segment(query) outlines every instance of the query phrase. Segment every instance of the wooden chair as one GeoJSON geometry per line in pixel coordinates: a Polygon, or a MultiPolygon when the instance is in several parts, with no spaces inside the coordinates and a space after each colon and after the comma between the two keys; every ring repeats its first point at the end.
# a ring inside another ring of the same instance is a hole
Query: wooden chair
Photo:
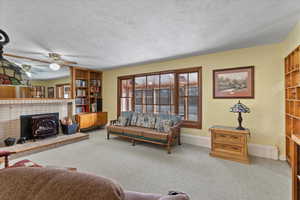
{"type": "Polygon", "coordinates": [[[9,156],[16,153],[17,152],[4,151],[0,151],[0,158],[3,157],[4,157],[4,168],[8,168],[21,167],[43,167],[31,161],[26,159],[24,160],[19,161],[10,166],[9,165],[9,156]]]}
{"type": "Polygon", "coordinates": [[[8,157],[11,155],[16,153],[17,152],[4,151],[0,151],[0,157],[4,157],[4,164],[5,162],[4,167],[7,168],[9,167],[9,161],[8,157]]]}

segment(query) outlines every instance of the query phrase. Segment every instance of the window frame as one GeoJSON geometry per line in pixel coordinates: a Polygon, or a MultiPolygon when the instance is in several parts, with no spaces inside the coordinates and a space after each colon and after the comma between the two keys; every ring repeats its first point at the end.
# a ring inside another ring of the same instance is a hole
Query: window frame
{"type": "MultiPolygon", "coordinates": [[[[135,109],[135,97],[134,99],[135,93],[134,95],[135,89],[135,78],[138,77],[155,75],[170,74],[174,74],[174,83],[175,81],[173,99],[174,110],[175,114],[179,114],[179,79],[178,81],[179,74],[186,73],[190,73],[197,72],[198,74],[198,106],[197,115],[198,119],[197,121],[183,120],[182,127],[189,128],[194,128],[201,129],[202,127],[202,86],[203,88],[202,81],[202,67],[194,67],[192,68],[186,68],[174,70],[170,70],[155,72],[137,74],[124,76],[119,76],[117,82],[117,115],[119,116],[121,112],[121,101],[122,95],[121,97],[122,88],[121,86],[122,80],[126,80],[131,79],[133,84],[132,90],[131,105],[133,112],[135,109]]],[[[147,88],[147,84],[146,82],[146,86],[147,88]]],[[[146,80],[147,82],[147,77],[146,80]]]]}

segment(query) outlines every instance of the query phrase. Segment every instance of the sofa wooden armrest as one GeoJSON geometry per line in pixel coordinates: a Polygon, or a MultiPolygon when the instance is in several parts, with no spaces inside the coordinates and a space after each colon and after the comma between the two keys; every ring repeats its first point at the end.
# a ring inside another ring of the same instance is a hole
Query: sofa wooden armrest
{"type": "Polygon", "coordinates": [[[172,140],[173,139],[177,139],[178,141],[178,145],[181,145],[181,130],[182,122],[177,123],[175,126],[174,126],[170,128],[170,132],[172,140]]]}
{"type": "Polygon", "coordinates": [[[113,125],[118,121],[116,120],[110,120],[110,121],[109,125],[113,125]]]}

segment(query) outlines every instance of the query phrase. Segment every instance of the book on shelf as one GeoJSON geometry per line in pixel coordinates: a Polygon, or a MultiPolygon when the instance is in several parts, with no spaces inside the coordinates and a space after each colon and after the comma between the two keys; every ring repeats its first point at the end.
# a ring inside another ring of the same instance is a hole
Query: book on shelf
{"type": "Polygon", "coordinates": [[[97,104],[96,103],[92,103],[90,107],[91,107],[91,112],[97,112],[97,104]]]}
{"type": "Polygon", "coordinates": [[[90,88],[90,92],[93,93],[99,93],[100,91],[100,87],[96,87],[94,86],[90,88]]]}
{"type": "Polygon", "coordinates": [[[83,98],[76,98],[75,100],[75,104],[77,104],[82,105],[87,104],[87,99],[83,98]]]}
{"type": "Polygon", "coordinates": [[[76,86],[79,87],[86,87],[87,85],[85,80],[76,80],[76,86]]]}
{"type": "Polygon", "coordinates": [[[82,89],[77,89],[77,96],[86,96],[86,90],[82,89]]]}
{"type": "Polygon", "coordinates": [[[88,112],[87,107],[85,106],[80,106],[76,107],[76,113],[88,112]]]}
{"type": "Polygon", "coordinates": [[[101,86],[101,81],[99,80],[90,80],[90,86],[94,86],[99,87],[101,86]]]}

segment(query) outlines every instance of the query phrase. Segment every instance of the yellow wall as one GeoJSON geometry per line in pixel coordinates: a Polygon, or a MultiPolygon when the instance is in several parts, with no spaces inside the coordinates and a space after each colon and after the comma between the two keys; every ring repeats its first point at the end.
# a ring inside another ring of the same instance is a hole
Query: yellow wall
{"type": "Polygon", "coordinates": [[[201,130],[197,129],[183,129],[183,134],[188,134],[202,136],[209,136],[208,128],[215,124],[233,126],[237,126],[237,116],[229,112],[229,108],[236,103],[239,99],[213,99],[212,94],[213,89],[212,70],[216,69],[238,67],[255,65],[255,99],[241,99],[242,103],[246,104],[251,109],[251,113],[243,115],[245,127],[250,128],[251,132],[250,142],[255,144],[270,145],[279,147],[281,156],[285,155],[284,138],[284,80],[283,82],[284,72],[283,61],[284,53],[292,50],[300,40],[300,25],[298,25],[289,35],[286,41],[282,43],[254,47],[229,51],[206,55],[195,56],[187,58],[128,67],[121,68],[104,71],[103,76],[103,99],[104,111],[108,111],[109,119],[116,119],[117,111],[117,77],[125,75],[166,70],[171,69],[186,68],[198,66],[203,66],[202,72],[203,84],[203,97],[202,102],[203,112],[203,127],[201,130]]]}
{"type": "Polygon", "coordinates": [[[282,42],[283,52],[283,57],[285,57],[291,52],[298,46],[300,45],[300,22],[298,22],[298,23],[294,28],[288,35],[286,39],[282,42]]]}

